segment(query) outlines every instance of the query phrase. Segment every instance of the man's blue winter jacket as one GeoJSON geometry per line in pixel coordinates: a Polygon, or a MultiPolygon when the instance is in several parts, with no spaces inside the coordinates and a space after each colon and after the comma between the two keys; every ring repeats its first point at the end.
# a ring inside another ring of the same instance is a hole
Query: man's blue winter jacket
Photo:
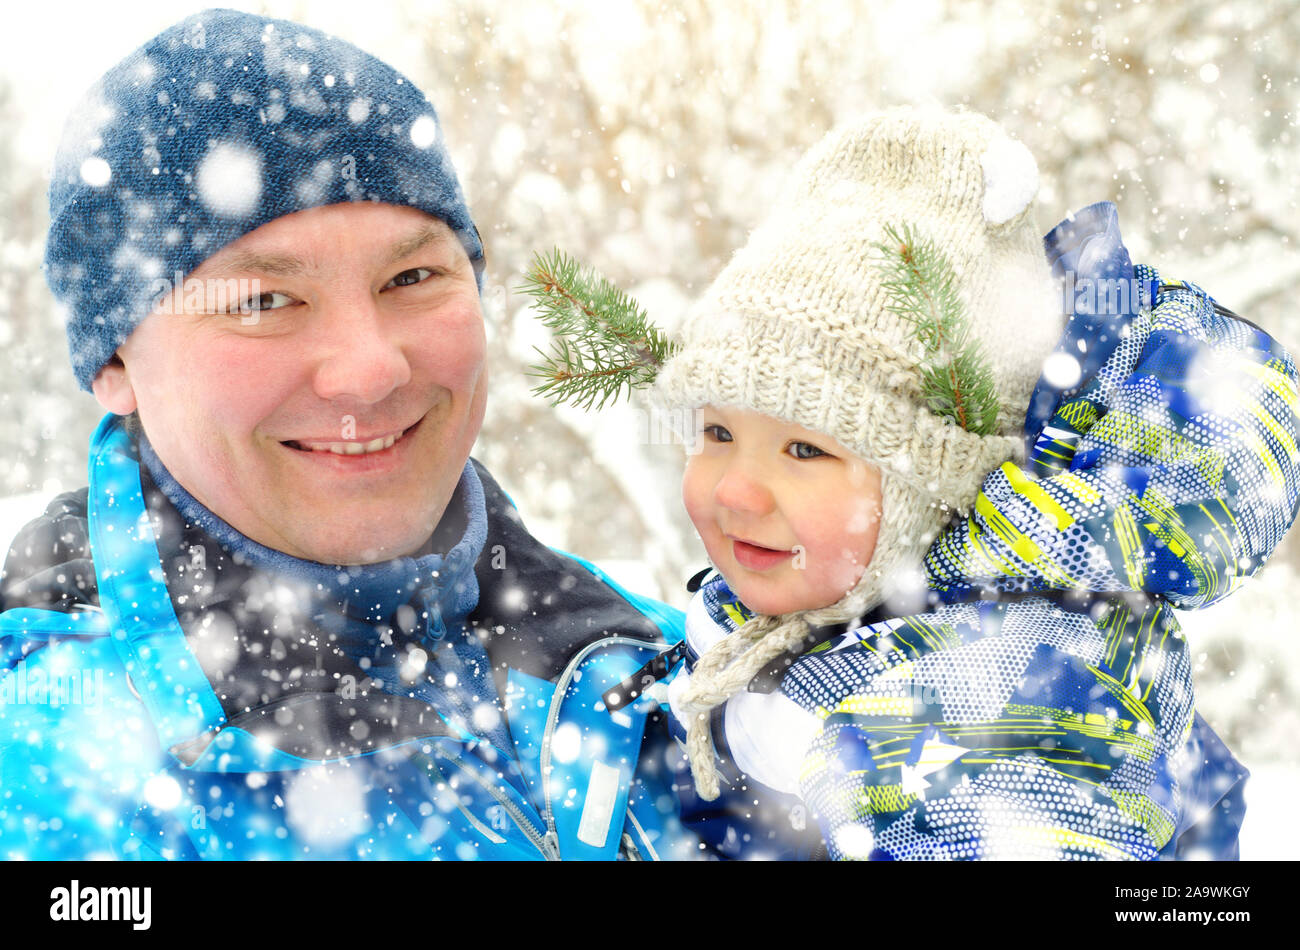
{"type": "Polygon", "coordinates": [[[611,712],[600,696],[680,635],[681,613],[623,591],[588,564],[546,548],[526,532],[509,500],[480,465],[468,463],[439,530],[419,556],[362,568],[326,568],[260,548],[205,510],[172,481],[142,436],[131,438],[119,417],[108,416],[92,438],[89,489],[60,496],[16,538],[7,558],[0,601],[0,858],[283,858],[595,859],[683,856],[691,847],[678,822],[660,710],[648,698],[611,712]]]}

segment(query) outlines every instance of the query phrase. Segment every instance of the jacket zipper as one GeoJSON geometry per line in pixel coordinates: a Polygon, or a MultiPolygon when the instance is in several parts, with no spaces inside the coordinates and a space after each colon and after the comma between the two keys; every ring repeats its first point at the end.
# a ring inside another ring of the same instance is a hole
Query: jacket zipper
{"type": "Polygon", "coordinates": [[[550,796],[550,761],[553,736],[558,723],[561,702],[577,667],[595,650],[606,645],[626,645],[660,652],[668,647],[666,642],[642,640],[626,637],[614,636],[600,639],[588,644],[572,658],[557,681],[554,689],[541,744],[541,763],[544,815],[547,831],[546,838],[555,846],[558,859],[558,838],[550,796]]]}
{"type": "Polygon", "coordinates": [[[644,860],[648,859],[656,862],[661,860],[643,827],[629,806],[627,816],[645,848],[646,854],[642,855],[641,850],[631,835],[625,834],[624,837],[636,853],[636,860],[644,860]]]}
{"type": "MultiPolygon", "coordinates": [[[[434,745],[435,754],[459,767],[459,771],[468,775],[482,788],[493,797],[546,860],[559,860],[557,841],[549,841],[550,835],[541,835],[520,809],[496,787],[463,761],[460,757],[446,752],[434,745]]],[[[479,827],[482,823],[458,803],[461,810],[474,825],[479,827]]],[[[446,777],[434,762],[429,762],[446,782],[446,777]]]]}
{"type": "MultiPolygon", "coordinates": [[[[1214,310],[1218,315],[1239,321],[1254,329],[1271,337],[1268,333],[1255,323],[1243,317],[1227,307],[1222,305],[1207,293],[1205,295],[1214,310]]],[[[1182,284],[1161,283],[1157,289],[1157,296],[1165,292],[1190,289],[1182,284]]]]}

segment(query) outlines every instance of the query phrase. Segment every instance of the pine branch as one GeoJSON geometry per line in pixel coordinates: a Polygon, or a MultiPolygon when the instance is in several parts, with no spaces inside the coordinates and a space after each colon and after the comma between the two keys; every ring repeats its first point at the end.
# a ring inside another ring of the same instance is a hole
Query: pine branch
{"type": "Polygon", "coordinates": [[[987,435],[995,431],[998,406],[996,386],[988,360],[977,340],[972,340],[952,267],[937,245],[916,233],[909,224],[885,226],[886,242],[876,243],[884,270],[882,288],[889,299],[888,310],[912,324],[926,355],[921,367],[921,396],[932,412],[977,435],[987,435]]]}
{"type": "Polygon", "coordinates": [[[626,391],[651,383],[664,363],[677,349],[651,322],[637,302],[593,270],[581,268],[576,260],[555,249],[550,255],[537,254],[519,291],[532,297],[541,321],[552,331],[554,338],[549,352],[537,351],[542,361],[529,368],[529,375],[544,380],[531,391],[549,399],[554,406],[565,401],[584,409],[600,408],[626,391]]]}

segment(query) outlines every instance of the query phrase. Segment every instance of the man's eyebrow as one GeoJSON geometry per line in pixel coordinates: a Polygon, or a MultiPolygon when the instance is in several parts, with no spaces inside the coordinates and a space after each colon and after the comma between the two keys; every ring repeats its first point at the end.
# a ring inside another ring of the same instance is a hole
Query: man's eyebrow
{"type": "Polygon", "coordinates": [[[393,264],[413,254],[434,242],[445,241],[452,236],[448,228],[440,222],[429,224],[408,238],[392,246],[385,258],[385,264],[393,264]]]}
{"type": "MultiPolygon", "coordinates": [[[[219,264],[221,270],[258,272],[280,277],[299,276],[308,270],[307,264],[301,259],[290,255],[269,254],[246,251],[234,251],[222,257],[219,264]]],[[[391,265],[413,254],[432,243],[446,240],[452,236],[446,226],[438,222],[429,224],[402,241],[392,246],[382,261],[383,266],[391,265]]]]}
{"type": "Polygon", "coordinates": [[[254,252],[239,251],[231,253],[219,263],[223,270],[259,272],[281,277],[299,276],[307,269],[305,264],[301,259],[286,255],[262,254],[254,252]]]}

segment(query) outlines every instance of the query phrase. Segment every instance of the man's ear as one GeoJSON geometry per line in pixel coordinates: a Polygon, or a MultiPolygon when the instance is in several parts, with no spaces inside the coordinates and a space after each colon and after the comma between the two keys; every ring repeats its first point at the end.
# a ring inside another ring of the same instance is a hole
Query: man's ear
{"type": "Polygon", "coordinates": [[[119,356],[115,355],[99,371],[92,383],[92,390],[95,397],[104,409],[117,415],[126,416],[137,409],[137,401],[125,365],[119,356]]]}

